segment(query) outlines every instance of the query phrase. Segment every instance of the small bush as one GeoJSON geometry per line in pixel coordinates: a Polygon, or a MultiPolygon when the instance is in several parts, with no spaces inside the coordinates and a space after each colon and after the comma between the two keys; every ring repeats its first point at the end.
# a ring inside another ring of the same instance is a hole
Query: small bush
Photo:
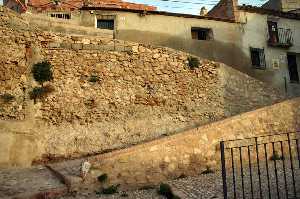
{"type": "Polygon", "coordinates": [[[200,65],[199,60],[199,59],[195,57],[190,56],[189,58],[188,56],[188,65],[190,68],[191,69],[199,68],[199,63],[200,65]]]}
{"type": "Polygon", "coordinates": [[[158,194],[162,195],[166,197],[168,198],[166,199],[173,199],[174,195],[170,186],[170,185],[162,183],[162,185],[161,183],[158,191],[158,194]]]}
{"type": "Polygon", "coordinates": [[[284,156],[279,154],[276,150],[274,153],[270,158],[270,160],[274,161],[279,160],[284,160],[284,156]]]}
{"type": "Polygon", "coordinates": [[[54,91],[54,88],[50,86],[47,86],[43,87],[37,87],[33,88],[33,90],[29,93],[30,97],[30,99],[35,99],[33,100],[40,99],[41,99],[48,95],[50,93],[54,91]]]}
{"type": "Polygon", "coordinates": [[[0,95],[0,97],[3,101],[5,103],[9,103],[13,101],[14,99],[15,101],[15,96],[14,96],[10,94],[6,93],[2,95],[0,95]]]}
{"type": "Polygon", "coordinates": [[[105,188],[102,190],[102,194],[106,194],[106,195],[110,194],[114,194],[118,192],[119,185],[112,185],[107,188],[105,188]]]}
{"type": "Polygon", "coordinates": [[[95,83],[100,81],[100,78],[96,75],[91,75],[89,79],[89,82],[95,83]]]}
{"type": "Polygon", "coordinates": [[[38,82],[43,85],[44,82],[49,81],[53,79],[52,65],[47,61],[43,61],[33,65],[32,71],[34,79],[38,82]]]}
{"type": "Polygon", "coordinates": [[[210,174],[214,173],[214,171],[211,167],[207,166],[206,169],[207,170],[205,170],[200,174],[210,174]]]}
{"type": "Polygon", "coordinates": [[[108,177],[108,175],[107,174],[103,174],[97,177],[97,178],[99,182],[103,183],[107,181],[108,177]]]}

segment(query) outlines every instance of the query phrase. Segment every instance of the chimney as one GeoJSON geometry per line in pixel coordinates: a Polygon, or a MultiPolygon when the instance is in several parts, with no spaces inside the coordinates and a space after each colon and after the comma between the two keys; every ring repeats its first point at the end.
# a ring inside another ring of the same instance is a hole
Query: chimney
{"type": "Polygon", "coordinates": [[[206,8],[204,7],[206,6],[203,6],[200,11],[200,16],[205,16],[208,12],[206,8]]]}
{"type": "Polygon", "coordinates": [[[237,21],[239,20],[238,2],[238,0],[220,0],[218,4],[216,5],[209,11],[207,15],[213,17],[227,19],[229,19],[237,21]]]}
{"type": "Polygon", "coordinates": [[[235,19],[233,20],[238,21],[239,19],[238,3],[238,0],[227,0],[228,2],[228,8],[227,12],[229,12],[228,14],[232,16],[232,19],[235,19]]]}

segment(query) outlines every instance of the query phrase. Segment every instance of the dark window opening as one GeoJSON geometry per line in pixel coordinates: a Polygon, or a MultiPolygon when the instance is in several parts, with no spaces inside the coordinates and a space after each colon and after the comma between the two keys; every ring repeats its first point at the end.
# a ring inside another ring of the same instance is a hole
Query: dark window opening
{"type": "Polygon", "coordinates": [[[266,67],[265,57],[264,53],[264,49],[254,48],[250,48],[251,57],[252,65],[254,68],[261,69],[265,69],[266,67]]]}
{"type": "Polygon", "coordinates": [[[287,55],[288,63],[288,67],[290,78],[290,82],[293,83],[299,83],[299,76],[297,66],[297,62],[296,55],[294,54],[289,54],[287,55]]]}
{"type": "Polygon", "coordinates": [[[54,13],[50,14],[51,17],[65,19],[71,19],[71,18],[70,14],[60,13],[54,13]]]}
{"type": "Polygon", "coordinates": [[[108,19],[110,20],[104,19],[98,19],[97,22],[97,28],[102,29],[114,30],[114,22],[113,18],[112,20],[108,19]]]}
{"type": "Polygon", "coordinates": [[[199,40],[211,40],[212,38],[212,30],[207,28],[192,28],[191,31],[192,39],[199,40]]]}

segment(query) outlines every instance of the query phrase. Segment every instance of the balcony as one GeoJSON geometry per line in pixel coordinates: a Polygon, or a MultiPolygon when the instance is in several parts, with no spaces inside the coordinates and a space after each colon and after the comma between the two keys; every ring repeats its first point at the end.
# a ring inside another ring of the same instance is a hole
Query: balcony
{"type": "Polygon", "coordinates": [[[284,48],[288,48],[292,46],[293,44],[293,38],[292,31],[290,29],[278,28],[277,31],[269,31],[269,35],[268,42],[269,46],[280,47],[284,48]]]}

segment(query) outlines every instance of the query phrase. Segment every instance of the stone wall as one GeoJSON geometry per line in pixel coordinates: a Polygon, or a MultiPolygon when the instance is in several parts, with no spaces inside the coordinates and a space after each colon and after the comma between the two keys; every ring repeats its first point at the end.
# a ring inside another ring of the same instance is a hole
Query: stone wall
{"type": "MultiPolygon", "coordinates": [[[[130,146],[146,141],[181,132],[194,127],[220,120],[224,118],[271,104],[284,98],[279,92],[265,84],[222,64],[199,58],[200,63],[199,68],[189,69],[187,58],[193,55],[167,48],[150,46],[129,42],[114,40],[109,37],[75,36],[44,32],[35,27],[29,26],[25,19],[7,11],[0,13],[0,37],[1,44],[0,67],[0,95],[10,94],[14,96],[13,100],[7,102],[1,98],[0,127],[0,135],[13,137],[26,135],[34,138],[35,153],[29,153],[26,164],[21,164],[19,152],[12,148],[14,144],[0,145],[5,151],[11,151],[0,163],[4,165],[29,165],[34,160],[39,161],[50,158],[82,156],[130,146]],[[33,88],[39,86],[32,78],[31,70],[32,64],[47,59],[53,66],[54,80],[45,84],[55,89],[48,96],[35,102],[28,97],[33,88]],[[95,82],[89,81],[93,75],[99,79],[95,82]]],[[[25,143],[23,151],[32,149],[25,143]]],[[[20,138],[10,141],[19,144],[20,138]]]]}
{"type": "Polygon", "coordinates": [[[254,111],[235,116],[224,120],[187,131],[186,132],[126,149],[90,158],[93,165],[91,175],[96,177],[104,173],[108,174],[109,184],[120,184],[127,188],[134,186],[134,188],[158,183],[172,178],[176,178],[182,175],[197,175],[209,168],[214,170],[220,168],[220,140],[240,139],[260,135],[299,131],[300,127],[300,97],[280,103],[254,111]]]}

